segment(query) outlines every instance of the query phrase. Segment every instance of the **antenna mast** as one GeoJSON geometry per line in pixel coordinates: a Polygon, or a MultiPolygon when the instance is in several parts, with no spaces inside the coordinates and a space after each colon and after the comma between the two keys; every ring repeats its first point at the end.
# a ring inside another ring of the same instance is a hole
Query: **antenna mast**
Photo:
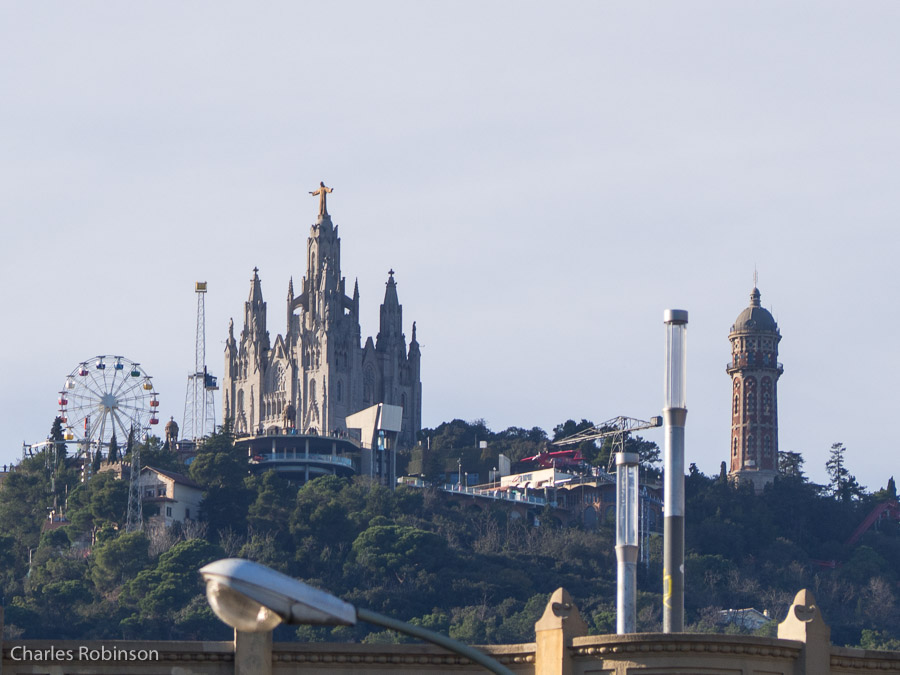
{"type": "Polygon", "coordinates": [[[205,296],[207,292],[207,282],[196,282],[195,289],[197,296],[197,315],[195,349],[195,365],[194,372],[188,376],[188,383],[183,422],[182,439],[196,443],[215,431],[215,414],[214,391],[218,390],[216,378],[208,373],[205,361],[205,296]]]}

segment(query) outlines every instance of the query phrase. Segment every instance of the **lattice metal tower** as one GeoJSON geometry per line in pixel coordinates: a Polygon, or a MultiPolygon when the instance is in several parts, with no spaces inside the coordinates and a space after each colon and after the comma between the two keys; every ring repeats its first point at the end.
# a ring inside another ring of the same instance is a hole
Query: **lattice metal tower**
{"type": "Polygon", "coordinates": [[[205,297],[207,290],[207,282],[196,282],[195,289],[197,296],[197,314],[195,352],[195,371],[189,375],[182,430],[182,438],[196,443],[215,430],[215,412],[214,393],[217,389],[216,378],[208,373],[205,361],[205,297]]]}
{"type": "Polygon", "coordinates": [[[142,498],[140,480],[141,461],[140,456],[140,442],[135,439],[135,428],[132,424],[127,443],[126,454],[130,449],[131,457],[129,492],[126,532],[132,532],[141,530],[143,525],[142,508],[142,498]]]}

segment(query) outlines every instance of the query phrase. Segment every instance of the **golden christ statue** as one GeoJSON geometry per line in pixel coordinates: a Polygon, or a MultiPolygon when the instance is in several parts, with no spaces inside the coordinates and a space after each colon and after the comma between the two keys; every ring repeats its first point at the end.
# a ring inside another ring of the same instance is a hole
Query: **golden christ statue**
{"type": "Polygon", "coordinates": [[[333,192],[333,188],[325,187],[324,182],[320,182],[320,186],[317,190],[309,192],[310,195],[319,196],[319,215],[322,216],[327,215],[326,200],[326,194],[333,192]]]}

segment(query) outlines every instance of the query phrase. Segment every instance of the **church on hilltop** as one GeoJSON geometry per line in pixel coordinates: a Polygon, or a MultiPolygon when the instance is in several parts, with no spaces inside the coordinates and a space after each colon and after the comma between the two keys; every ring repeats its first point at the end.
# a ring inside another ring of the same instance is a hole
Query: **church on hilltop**
{"type": "Polygon", "coordinates": [[[781,339],[780,330],[771,313],[761,305],[759,289],[754,287],[751,293],[749,306],[740,313],[730,330],[731,360],[725,369],[732,379],[732,406],[730,464],[729,478],[739,484],[750,483],[758,494],[776,477],[778,464],[777,382],[784,368],[778,361],[778,346],[781,339]]]}
{"type": "Polygon", "coordinates": [[[257,267],[253,270],[248,299],[244,304],[243,329],[236,336],[232,319],[226,343],[223,391],[223,419],[232,419],[236,435],[309,434],[344,436],[347,416],[380,403],[402,407],[402,422],[397,445],[411,447],[421,426],[420,351],[414,322],[408,347],[402,328],[402,312],[393,270],[388,273],[378,335],[362,343],[359,319],[360,296],[357,282],[349,296],[341,273],[340,238],[327,210],[326,195],[333,191],[322,183],[312,194],[319,197],[319,214],[308,236],[306,251],[306,273],[296,294],[292,278],[288,284],[285,316],[285,333],[271,340],[267,327],[267,308],[257,267]]]}

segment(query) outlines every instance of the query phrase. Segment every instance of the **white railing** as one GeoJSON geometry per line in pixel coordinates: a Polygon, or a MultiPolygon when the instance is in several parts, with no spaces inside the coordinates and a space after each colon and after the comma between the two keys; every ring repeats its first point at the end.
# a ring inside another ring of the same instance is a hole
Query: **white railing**
{"type": "MultiPolygon", "coordinates": [[[[446,492],[458,494],[465,494],[477,497],[543,506],[549,503],[544,497],[537,497],[514,491],[510,491],[486,490],[475,487],[461,486],[457,484],[444,484],[440,489],[446,492]]],[[[414,485],[416,488],[421,486],[414,485]]]]}
{"type": "Polygon", "coordinates": [[[259,464],[273,462],[311,462],[335,464],[348,467],[352,467],[352,460],[346,457],[335,455],[329,455],[312,453],[306,454],[307,453],[273,454],[269,453],[255,456],[250,461],[259,464]]]}

